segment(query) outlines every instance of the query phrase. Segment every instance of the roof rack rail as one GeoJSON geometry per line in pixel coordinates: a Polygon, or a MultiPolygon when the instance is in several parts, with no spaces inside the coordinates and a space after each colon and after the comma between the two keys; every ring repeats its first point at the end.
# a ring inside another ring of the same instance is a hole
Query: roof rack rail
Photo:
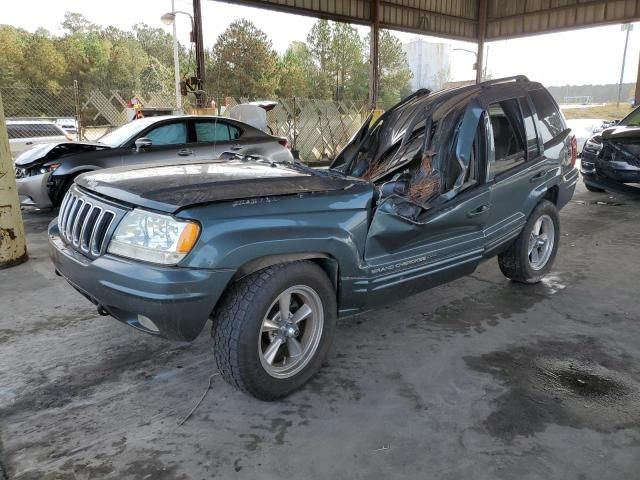
{"type": "Polygon", "coordinates": [[[528,82],[529,80],[527,76],[523,75],[516,75],[507,77],[484,81],[479,84],[482,87],[486,86],[491,85],[513,81],[524,81],[528,82]]]}

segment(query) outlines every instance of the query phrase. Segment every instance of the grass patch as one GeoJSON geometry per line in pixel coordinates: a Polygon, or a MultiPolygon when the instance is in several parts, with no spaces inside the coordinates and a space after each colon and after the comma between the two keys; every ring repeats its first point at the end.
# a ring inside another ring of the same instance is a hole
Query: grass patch
{"type": "Polygon", "coordinates": [[[616,102],[585,108],[571,108],[562,110],[566,119],[598,118],[605,120],[621,119],[631,111],[632,107],[627,102],[621,102],[618,108],[616,106],[616,102]]]}

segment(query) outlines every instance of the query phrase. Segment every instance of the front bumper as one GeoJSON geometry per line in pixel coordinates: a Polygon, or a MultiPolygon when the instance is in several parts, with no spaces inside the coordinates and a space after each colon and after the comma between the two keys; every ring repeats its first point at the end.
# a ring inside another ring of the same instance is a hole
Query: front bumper
{"type": "Polygon", "coordinates": [[[46,173],[16,179],[17,189],[21,206],[40,208],[51,208],[53,205],[49,197],[47,184],[51,175],[51,171],[46,173]]]}
{"type": "Polygon", "coordinates": [[[589,170],[581,169],[582,178],[584,183],[593,187],[612,192],[621,193],[631,195],[640,195],[640,188],[627,185],[624,183],[599,174],[595,169],[589,170]]]}
{"type": "Polygon", "coordinates": [[[159,266],[125,259],[107,254],[92,260],[69,247],[60,238],[56,219],[48,226],[50,255],[57,273],[64,277],[74,288],[95,304],[104,308],[111,316],[124,323],[147,332],[175,340],[190,341],[197,337],[212,312],[215,305],[235,272],[227,269],[201,269],[159,266]],[[147,328],[148,322],[141,321],[140,315],[149,319],[156,325],[157,331],[147,328]]]}

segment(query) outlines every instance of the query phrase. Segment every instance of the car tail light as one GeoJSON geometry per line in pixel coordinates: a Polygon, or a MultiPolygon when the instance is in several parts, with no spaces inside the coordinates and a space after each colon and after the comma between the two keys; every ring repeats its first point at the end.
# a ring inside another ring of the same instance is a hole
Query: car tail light
{"type": "Polygon", "coordinates": [[[287,139],[285,138],[280,138],[278,141],[279,144],[288,149],[291,150],[291,146],[287,139]]]}
{"type": "Polygon", "coordinates": [[[570,155],[570,165],[572,168],[576,166],[575,165],[577,160],[577,140],[575,136],[571,136],[570,155]]]}

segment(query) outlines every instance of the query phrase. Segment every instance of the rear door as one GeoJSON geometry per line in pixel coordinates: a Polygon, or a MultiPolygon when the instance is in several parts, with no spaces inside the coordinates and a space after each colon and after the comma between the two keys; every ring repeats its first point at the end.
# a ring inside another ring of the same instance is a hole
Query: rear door
{"type": "Polygon", "coordinates": [[[238,126],[219,118],[214,119],[197,119],[193,121],[196,142],[193,148],[195,156],[199,160],[209,160],[218,158],[223,152],[238,150],[241,148],[241,136],[242,132],[238,126]]]}
{"type": "Polygon", "coordinates": [[[536,190],[551,173],[541,149],[531,105],[523,90],[521,95],[494,101],[488,106],[488,113],[490,118],[488,135],[489,149],[489,181],[491,188],[491,211],[486,232],[487,256],[518,235],[526,222],[532,208],[540,195],[536,190]]]}

